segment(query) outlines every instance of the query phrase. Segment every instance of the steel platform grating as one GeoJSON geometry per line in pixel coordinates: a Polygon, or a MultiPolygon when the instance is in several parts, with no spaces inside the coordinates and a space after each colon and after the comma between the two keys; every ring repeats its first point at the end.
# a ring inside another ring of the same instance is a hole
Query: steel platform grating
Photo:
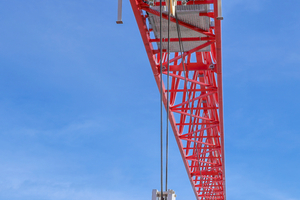
{"type": "MultiPolygon", "coordinates": [[[[184,22],[201,29],[208,31],[210,27],[210,18],[205,16],[199,16],[199,13],[206,13],[210,10],[208,5],[187,5],[185,6],[177,6],[177,13],[178,19],[184,22]]],[[[160,39],[160,17],[156,15],[149,13],[149,22],[153,30],[156,39],[160,39]]],[[[188,38],[205,37],[205,35],[193,30],[180,25],[181,38],[188,38]]],[[[188,51],[205,43],[207,41],[188,41],[190,42],[185,41],[183,44],[183,51],[188,51]]],[[[162,38],[168,38],[168,19],[162,19],[162,38]]],[[[170,38],[178,38],[177,28],[176,23],[170,21],[170,38]]],[[[179,46],[179,42],[170,42],[170,52],[179,52],[180,50],[179,46]]],[[[163,5],[162,9],[164,14],[168,14],[168,7],[163,5]]],[[[162,48],[167,50],[167,42],[162,42],[162,48]]],[[[152,6],[151,9],[159,11],[160,7],[158,6],[152,6]]],[[[210,51],[210,46],[209,46],[198,51],[210,51]]],[[[157,42],[157,46],[159,47],[159,42],[157,42]]]]}

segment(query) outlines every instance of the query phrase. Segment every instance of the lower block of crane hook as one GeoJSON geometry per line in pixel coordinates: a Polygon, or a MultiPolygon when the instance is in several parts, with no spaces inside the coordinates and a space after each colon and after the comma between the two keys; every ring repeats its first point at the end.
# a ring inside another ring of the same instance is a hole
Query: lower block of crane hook
{"type": "Polygon", "coordinates": [[[153,189],[152,192],[152,200],[176,200],[176,195],[174,191],[170,189],[167,191],[163,192],[163,198],[161,198],[161,192],[155,189],[153,189]]]}

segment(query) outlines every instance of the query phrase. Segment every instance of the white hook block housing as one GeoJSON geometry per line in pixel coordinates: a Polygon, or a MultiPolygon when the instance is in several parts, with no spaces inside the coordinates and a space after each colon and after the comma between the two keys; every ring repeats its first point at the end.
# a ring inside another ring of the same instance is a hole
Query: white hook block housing
{"type": "MultiPolygon", "coordinates": [[[[174,191],[170,189],[166,192],[163,192],[163,200],[176,200],[176,195],[174,191]]],[[[161,192],[157,191],[159,190],[153,189],[152,192],[152,200],[162,200],[161,196],[161,192]]]]}

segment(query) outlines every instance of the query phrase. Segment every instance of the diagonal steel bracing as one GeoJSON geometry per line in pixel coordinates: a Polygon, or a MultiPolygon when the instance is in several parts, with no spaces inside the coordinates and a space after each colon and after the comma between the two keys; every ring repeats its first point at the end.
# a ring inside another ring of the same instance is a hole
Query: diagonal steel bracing
{"type": "MultiPolygon", "coordinates": [[[[177,20],[180,26],[190,29],[199,33],[199,37],[183,38],[182,43],[187,42],[204,40],[204,43],[197,47],[183,52],[175,52],[170,55],[170,101],[169,120],[185,166],[186,170],[196,197],[199,200],[226,200],[225,187],[224,142],[223,117],[222,80],[221,49],[221,22],[214,17],[218,15],[218,0],[196,0],[188,2],[188,5],[207,5],[214,11],[207,13],[199,13],[199,16],[210,20],[214,22],[214,26],[210,26],[209,30],[205,30],[181,20],[177,20]],[[209,46],[208,51],[201,51],[209,46]]],[[[154,9],[142,0],[130,0],[131,5],[140,31],[154,76],[159,89],[161,79],[166,80],[166,68],[162,68],[164,73],[160,74],[160,56],[157,44],[160,38],[155,37],[151,26],[148,19],[150,14],[155,15],[159,15],[158,11],[154,9]]],[[[166,108],[167,106],[167,97],[165,85],[162,86],[163,95],[163,101],[166,108]]],[[[167,64],[167,53],[163,49],[162,62],[165,67],[167,64]]],[[[177,42],[178,44],[179,39],[173,37],[171,42],[177,42]]],[[[170,22],[175,23],[176,19],[172,17],[170,22]]],[[[168,18],[167,14],[163,14],[164,19],[168,18]]],[[[154,1],[157,7],[160,1],[154,1]]],[[[167,37],[162,39],[167,42],[167,37]]],[[[178,1],[178,5],[181,5],[181,1],[178,1]]]]}

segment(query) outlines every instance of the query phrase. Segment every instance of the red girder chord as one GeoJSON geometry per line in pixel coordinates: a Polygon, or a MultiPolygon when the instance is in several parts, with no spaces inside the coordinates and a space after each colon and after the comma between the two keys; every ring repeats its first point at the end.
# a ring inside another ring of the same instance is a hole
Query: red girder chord
{"type": "MultiPolygon", "coordinates": [[[[214,10],[206,13],[198,13],[202,17],[210,18],[214,21],[214,25],[207,30],[202,29],[186,22],[178,20],[180,26],[193,31],[199,33],[199,37],[183,37],[182,42],[204,41],[198,46],[183,52],[186,74],[183,70],[181,56],[179,52],[175,52],[170,60],[170,73],[169,120],[185,166],[190,181],[196,197],[199,200],[226,200],[225,187],[224,135],[223,120],[222,68],[221,61],[221,23],[218,17],[218,0],[195,0],[187,2],[187,5],[200,4],[205,4],[210,6],[214,10]],[[189,83],[190,87],[186,88],[185,80],[189,83]]],[[[153,36],[153,30],[148,21],[149,15],[159,16],[159,12],[141,0],[130,0],[131,4],[145,47],[158,89],[160,89],[160,81],[166,77],[167,71],[167,56],[166,49],[163,49],[163,74],[160,74],[160,49],[155,48],[155,44],[159,42],[159,38],[153,36]]],[[[163,103],[167,109],[167,89],[163,83],[163,103]]],[[[170,38],[171,42],[178,42],[179,38],[170,38]]],[[[172,16],[170,21],[175,23],[176,19],[172,16]]],[[[168,16],[164,12],[163,19],[168,19],[168,16]]],[[[154,5],[158,6],[160,1],[155,1],[154,5]]],[[[167,38],[162,38],[163,42],[167,42],[167,38]]],[[[182,1],[177,1],[180,6],[182,1]]],[[[165,6],[165,0],[161,3],[165,6]]]]}

